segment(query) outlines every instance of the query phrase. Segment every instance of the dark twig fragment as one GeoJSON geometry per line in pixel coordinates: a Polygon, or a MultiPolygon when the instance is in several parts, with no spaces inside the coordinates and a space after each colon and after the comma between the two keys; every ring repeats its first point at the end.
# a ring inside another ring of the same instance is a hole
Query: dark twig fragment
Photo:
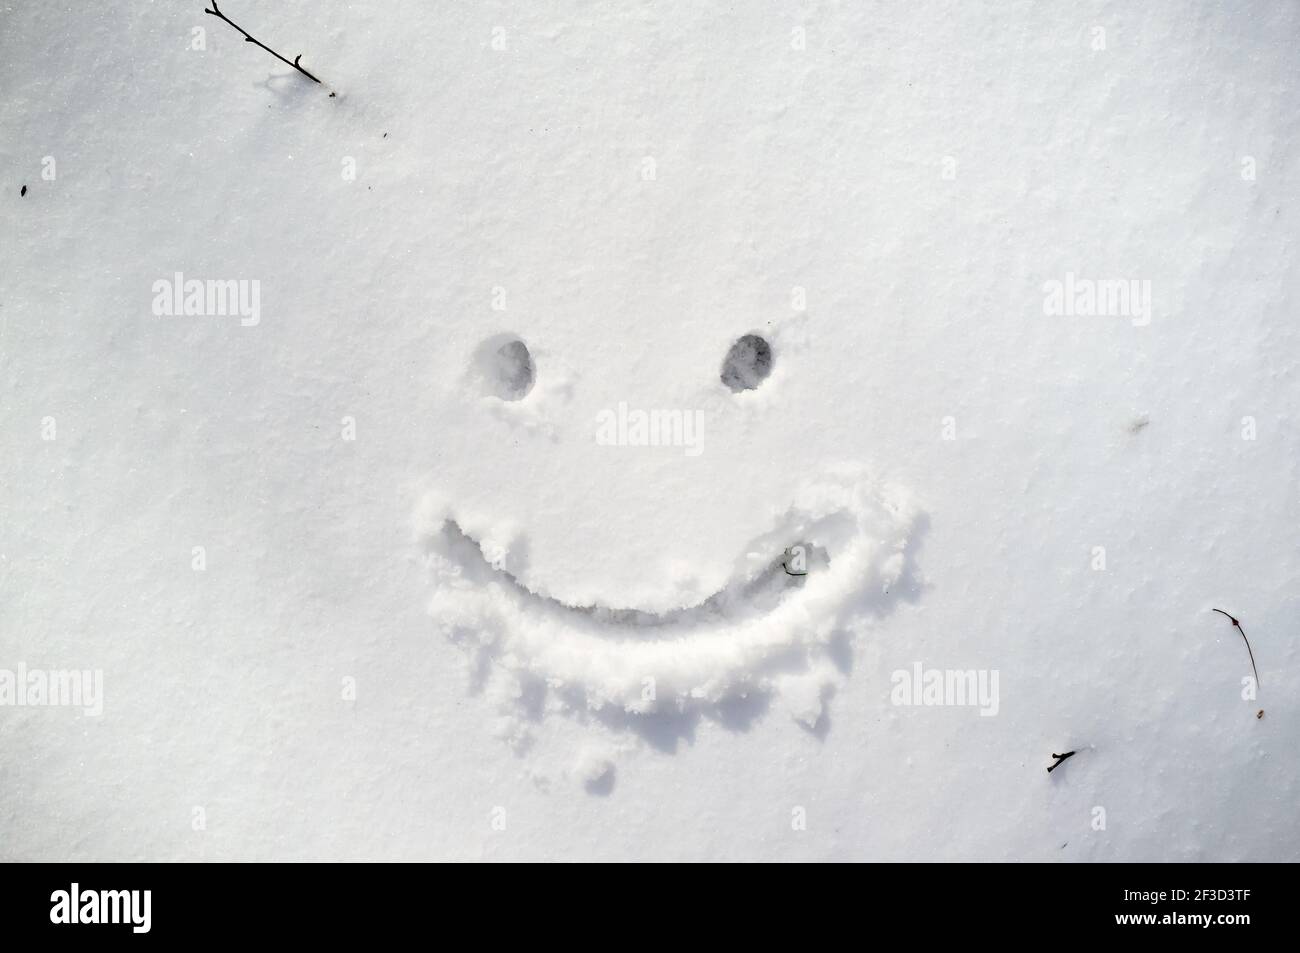
{"type": "Polygon", "coordinates": [[[1046,769],[1049,773],[1062,764],[1066,760],[1076,754],[1077,752],[1072,750],[1063,754],[1052,753],[1052,757],[1058,760],[1046,769]]]}
{"type": "Polygon", "coordinates": [[[1214,607],[1213,611],[1217,612],[1228,618],[1231,624],[1240,632],[1248,650],[1253,672],[1258,686],[1262,687],[1262,682],[1259,677],[1255,662],[1250,644],[1242,627],[1238,619],[1225,611],[1214,607]]]}
{"type": "Polygon", "coordinates": [[[210,0],[213,9],[204,9],[204,13],[217,17],[231,26],[243,35],[246,42],[250,42],[265,50],[286,64],[292,67],[319,85],[322,81],[300,65],[301,54],[299,54],[291,61],[257,40],[227,17],[219,8],[216,0],[210,0]]]}

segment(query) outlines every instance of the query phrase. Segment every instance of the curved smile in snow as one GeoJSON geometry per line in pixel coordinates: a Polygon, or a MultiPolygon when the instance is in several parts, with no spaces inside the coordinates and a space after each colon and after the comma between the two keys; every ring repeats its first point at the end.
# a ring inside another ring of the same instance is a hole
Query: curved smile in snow
{"type": "Polygon", "coordinates": [[[643,713],[717,703],[734,696],[801,684],[808,699],[800,718],[811,724],[820,716],[822,689],[834,679],[835,667],[828,652],[835,640],[860,628],[887,607],[891,592],[905,572],[916,513],[900,490],[879,487],[859,468],[840,468],[800,488],[791,504],[737,558],[728,584],[700,603],[659,613],[612,605],[572,605],[526,584],[511,565],[510,553],[480,542],[491,534],[491,525],[473,523],[433,496],[425,501],[418,520],[418,534],[438,585],[428,611],[447,634],[470,649],[479,663],[500,667],[519,680],[535,679],[585,708],[618,707],[628,712],[643,713]]]}

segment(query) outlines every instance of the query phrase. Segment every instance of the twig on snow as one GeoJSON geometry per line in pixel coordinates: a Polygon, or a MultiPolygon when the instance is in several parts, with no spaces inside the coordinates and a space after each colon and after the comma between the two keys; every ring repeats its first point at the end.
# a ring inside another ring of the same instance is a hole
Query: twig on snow
{"type": "Polygon", "coordinates": [[[1217,608],[1211,610],[1221,614],[1228,618],[1230,622],[1241,634],[1248,650],[1253,672],[1258,686],[1262,687],[1262,683],[1259,677],[1254,658],[1253,657],[1253,651],[1239,620],[1227,612],[1217,608]]]}
{"type": "Polygon", "coordinates": [[[292,67],[316,83],[321,84],[321,80],[306,69],[301,66],[299,62],[302,54],[299,54],[291,61],[257,40],[230,19],[219,9],[217,0],[209,0],[212,4],[212,9],[203,8],[206,14],[215,16],[227,23],[243,35],[246,42],[250,42],[262,48],[283,62],[292,67]]]}
{"type": "Polygon", "coordinates": [[[1046,769],[1048,773],[1060,766],[1063,762],[1077,753],[1077,752],[1073,750],[1062,754],[1052,753],[1052,757],[1058,760],[1046,769]]]}

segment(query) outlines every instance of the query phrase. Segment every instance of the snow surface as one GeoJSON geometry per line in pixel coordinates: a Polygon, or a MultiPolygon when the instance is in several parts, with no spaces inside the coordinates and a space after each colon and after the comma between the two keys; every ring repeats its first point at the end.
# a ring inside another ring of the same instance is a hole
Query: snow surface
{"type": "Polygon", "coordinates": [[[1296,620],[1300,615],[1300,327],[1299,4],[1076,3],[610,3],[224,2],[226,15],[325,80],[317,87],[189,2],[0,3],[0,668],[102,669],[105,710],[0,706],[0,859],[422,859],[1296,860],[1300,855],[1296,620]],[[185,277],[260,282],[260,317],[154,315],[155,281],[185,277]],[[1067,277],[1150,281],[1151,317],[1045,315],[1045,287],[1067,277]],[[998,672],[998,710],[893,704],[894,673],[928,669],[998,672]],[[699,414],[699,448],[599,443],[597,420],[620,407],[699,414]],[[735,394],[719,378],[729,347],[751,332],[772,343],[772,374],[735,394]],[[1215,606],[1237,615],[1251,638],[1263,686],[1243,699],[1250,663],[1240,637],[1215,606]],[[526,343],[534,379],[491,356],[512,339],[526,343]],[[786,546],[808,544],[808,576],[781,571],[786,546]],[[1050,776],[1051,752],[1080,751],[1050,776]]]}

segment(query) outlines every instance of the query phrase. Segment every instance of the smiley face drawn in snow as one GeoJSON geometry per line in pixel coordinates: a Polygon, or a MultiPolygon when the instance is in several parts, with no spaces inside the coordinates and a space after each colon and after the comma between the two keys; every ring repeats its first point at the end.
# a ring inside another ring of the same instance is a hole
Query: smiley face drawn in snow
{"type": "MultiPolygon", "coordinates": [[[[529,564],[530,533],[505,524],[491,513],[462,506],[437,489],[426,494],[417,512],[417,538],[434,580],[429,612],[439,628],[467,651],[477,680],[493,688],[501,704],[536,717],[556,709],[633,727],[648,716],[716,714],[735,701],[781,695],[794,717],[811,729],[822,721],[825,699],[847,672],[851,640],[887,610],[909,580],[918,513],[904,490],[879,484],[862,465],[828,464],[809,474],[736,553],[720,585],[703,592],[639,600],[625,589],[567,591],[529,564]]],[[[569,441],[610,442],[609,453],[624,451],[640,423],[642,443],[678,438],[683,460],[691,458],[689,414],[656,423],[631,411],[605,412],[566,431],[540,425],[572,387],[572,375],[548,383],[547,368],[517,335],[501,334],[485,338],[469,358],[468,386],[480,394],[476,407],[520,427],[523,433],[563,454],[569,441]]],[[[781,363],[781,350],[760,333],[739,336],[725,354],[709,393],[711,412],[701,415],[711,428],[728,424],[727,403],[760,394],[781,363]]]]}

